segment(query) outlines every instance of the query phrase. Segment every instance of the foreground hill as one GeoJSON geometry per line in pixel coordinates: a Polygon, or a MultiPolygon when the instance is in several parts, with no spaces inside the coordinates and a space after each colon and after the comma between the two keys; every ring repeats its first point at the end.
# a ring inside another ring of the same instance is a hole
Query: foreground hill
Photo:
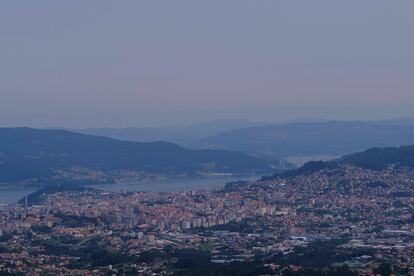
{"type": "Polygon", "coordinates": [[[74,177],[86,180],[93,178],[105,179],[105,174],[119,170],[127,171],[170,174],[191,174],[212,172],[229,173],[244,173],[265,171],[269,169],[267,162],[241,153],[221,150],[189,150],[170,143],[159,142],[145,143],[120,141],[108,138],[79,134],[61,130],[41,130],[26,128],[0,128],[0,182],[19,182],[24,181],[28,182],[64,178],[69,180],[74,177]]]}
{"type": "Polygon", "coordinates": [[[283,125],[271,126],[265,126],[242,128],[221,133],[199,141],[196,145],[203,148],[235,150],[259,156],[272,156],[280,158],[322,156],[339,157],[350,153],[364,150],[368,148],[379,147],[400,146],[414,144],[414,126],[407,124],[395,124],[391,122],[356,122],[333,121],[329,122],[293,123],[283,125]]]}
{"type": "Polygon", "coordinates": [[[398,147],[378,148],[373,148],[366,151],[345,156],[337,161],[338,163],[349,164],[360,167],[370,169],[377,170],[381,170],[391,165],[402,167],[406,167],[414,169],[414,144],[409,146],[398,147]]]}
{"type": "Polygon", "coordinates": [[[270,177],[266,177],[263,179],[270,179],[280,177],[284,178],[297,176],[300,175],[309,175],[324,169],[334,169],[342,165],[349,165],[360,168],[378,171],[383,170],[391,166],[399,168],[405,168],[414,169],[414,145],[409,145],[411,146],[379,148],[373,148],[362,152],[351,154],[335,160],[325,162],[321,161],[312,161],[307,163],[300,168],[288,171],[270,177]]]}

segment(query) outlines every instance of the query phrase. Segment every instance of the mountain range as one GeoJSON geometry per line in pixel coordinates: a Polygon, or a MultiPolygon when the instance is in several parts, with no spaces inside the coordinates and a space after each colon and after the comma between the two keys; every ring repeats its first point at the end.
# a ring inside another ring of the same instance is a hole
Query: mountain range
{"type": "Polygon", "coordinates": [[[121,140],[145,142],[162,141],[175,143],[184,147],[195,149],[218,149],[238,151],[277,163],[281,160],[287,160],[300,165],[310,160],[325,160],[334,159],[344,155],[374,147],[400,146],[414,144],[414,119],[406,118],[375,121],[334,121],[318,119],[305,119],[281,123],[254,122],[245,120],[219,120],[194,124],[189,126],[167,127],[137,128],[127,128],[123,129],[109,128],[80,129],[72,131],[85,134],[103,136],[121,140]]]}
{"type": "Polygon", "coordinates": [[[222,132],[244,127],[249,127],[260,126],[270,124],[263,122],[257,122],[240,119],[220,119],[220,120],[201,122],[189,125],[177,126],[155,127],[140,127],[118,128],[99,128],[77,129],[67,129],[70,131],[91,135],[103,136],[120,140],[130,141],[145,142],[162,141],[174,143],[184,146],[187,146],[193,142],[216,134],[222,132]]]}
{"type": "Polygon", "coordinates": [[[374,122],[352,121],[341,121],[311,122],[307,123],[301,122],[278,125],[273,125],[241,128],[224,132],[193,142],[193,147],[207,149],[222,149],[239,151],[264,158],[283,158],[287,159],[295,157],[308,157],[315,160],[324,157],[334,159],[338,157],[370,148],[375,147],[379,147],[400,146],[414,144],[414,124],[409,120],[399,120],[397,121],[382,121],[374,122]]]}
{"type": "Polygon", "coordinates": [[[266,161],[237,152],[222,150],[189,150],[171,143],[163,142],[156,142],[146,143],[122,141],[109,138],[80,134],[62,130],[43,130],[27,128],[0,128],[0,183],[14,183],[18,182],[33,183],[72,178],[90,180],[94,178],[101,180],[106,174],[118,171],[126,171],[169,174],[225,173],[258,173],[271,170],[266,161]]]}

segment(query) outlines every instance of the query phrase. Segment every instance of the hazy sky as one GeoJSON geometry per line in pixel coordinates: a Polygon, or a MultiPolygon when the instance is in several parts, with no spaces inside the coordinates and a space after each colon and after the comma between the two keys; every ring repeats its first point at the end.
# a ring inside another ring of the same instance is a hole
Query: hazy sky
{"type": "Polygon", "coordinates": [[[175,124],[218,118],[243,118],[273,121],[307,117],[352,118],[373,119],[389,117],[414,116],[414,0],[321,0],[199,1],[195,0],[181,1],[102,1],[55,1],[0,1],[0,125],[59,126],[75,127],[102,126],[129,126],[175,124]]]}

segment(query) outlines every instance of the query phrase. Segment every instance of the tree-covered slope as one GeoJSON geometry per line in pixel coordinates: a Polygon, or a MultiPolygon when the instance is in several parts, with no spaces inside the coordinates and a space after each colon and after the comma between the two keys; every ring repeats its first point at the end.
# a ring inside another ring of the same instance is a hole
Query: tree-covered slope
{"type": "Polygon", "coordinates": [[[351,154],[335,160],[325,162],[321,161],[312,161],[305,164],[300,168],[288,171],[268,177],[263,177],[264,180],[268,180],[277,177],[287,178],[288,177],[294,177],[300,175],[308,175],[323,169],[335,168],[341,165],[350,165],[372,170],[383,170],[390,166],[403,167],[414,169],[414,145],[409,145],[411,146],[379,148],[372,148],[362,152],[351,154]]]}
{"type": "Polygon", "coordinates": [[[336,161],[340,163],[351,164],[360,167],[377,170],[383,169],[391,165],[402,166],[412,168],[414,168],[414,144],[409,146],[398,147],[378,148],[374,148],[367,150],[363,152],[348,155],[336,161]]]}
{"type": "Polygon", "coordinates": [[[72,167],[81,167],[100,171],[123,170],[132,170],[159,173],[185,173],[208,172],[232,172],[236,173],[257,171],[257,172],[269,170],[268,164],[264,161],[241,153],[221,150],[189,150],[173,144],[162,142],[144,143],[120,141],[108,138],[79,134],[61,130],[41,130],[26,128],[0,128],[0,182],[22,181],[29,178],[40,177],[51,177],[58,170],[65,170],[72,167]]]}

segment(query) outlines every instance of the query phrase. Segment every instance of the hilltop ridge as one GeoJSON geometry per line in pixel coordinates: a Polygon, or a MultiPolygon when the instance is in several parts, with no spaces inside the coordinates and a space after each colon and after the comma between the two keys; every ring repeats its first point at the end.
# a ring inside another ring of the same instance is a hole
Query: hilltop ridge
{"type": "Polygon", "coordinates": [[[266,161],[237,152],[221,150],[189,150],[171,143],[161,142],[144,143],[121,141],[109,138],[79,134],[62,130],[43,130],[27,128],[0,128],[0,183],[9,183],[24,182],[25,184],[64,180],[80,182],[85,181],[103,181],[119,171],[171,174],[224,173],[248,173],[269,171],[270,168],[266,161]]]}
{"type": "Polygon", "coordinates": [[[399,167],[405,167],[410,169],[414,169],[414,145],[408,145],[410,146],[378,148],[372,148],[361,152],[350,154],[335,160],[329,161],[314,161],[308,162],[299,168],[281,173],[279,173],[269,177],[263,177],[264,180],[267,180],[280,177],[285,178],[293,177],[301,175],[308,175],[326,168],[335,168],[341,165],[349,165],[366,169],[375,170],[383,170],[390,166],[399,167]]]}

